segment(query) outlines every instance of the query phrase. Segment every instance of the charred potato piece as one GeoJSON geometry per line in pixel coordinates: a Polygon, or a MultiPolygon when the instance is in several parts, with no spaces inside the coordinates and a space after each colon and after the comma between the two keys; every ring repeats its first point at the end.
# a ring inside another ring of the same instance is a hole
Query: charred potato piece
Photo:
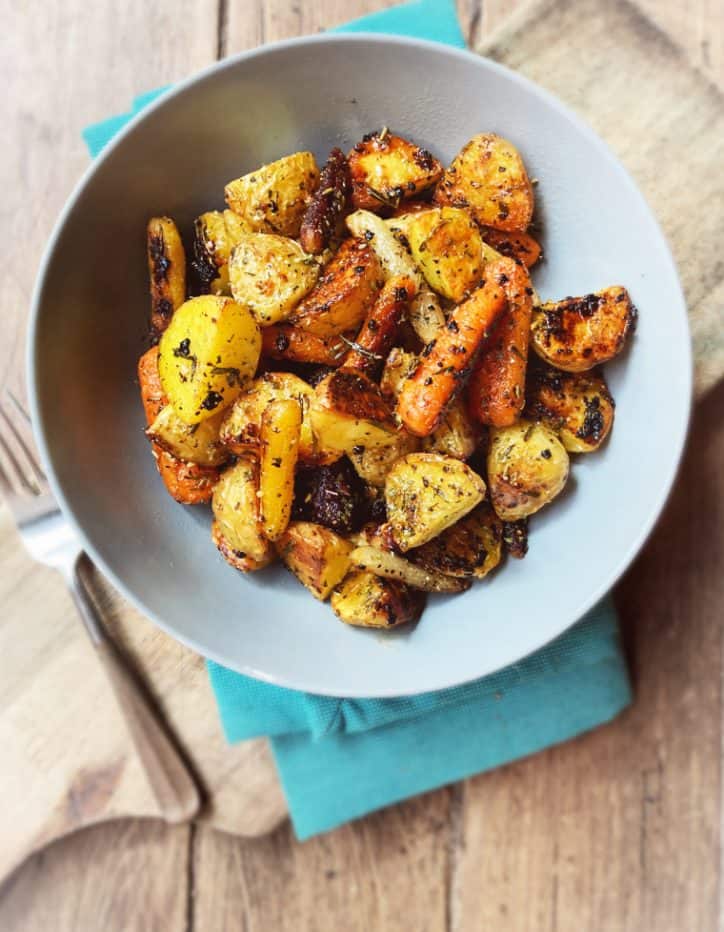
{"type": "Polygon", "coordinates": [[[413,281],[418,290],[424,285],[423,278],[415,262],[405,246],[396,238],[392,231],[382,219],[369,211],[357,210],[346,218],[345,222],[348,229],[354,236],[367,242],[378,258],[385,279],[396,277],[405,277],[413,281]]]}
{"type": "Polygon", "coordinates": [[[528,380],[526,416],[534,420],[540,420],[557,433],[567,451],[574,453],[586,453],[597,450],[610,432],[613,422],[615,405],[602,373],[598,370],[582,373],[567,373],[548,367],[537,368],[528,380]]]}
{"type": "Polygon", "coordinates": [[[233,249],[244,234],[251,232],[251,228],[242,218],[230,211],[208,211],[196,219],[194,225],[194,258],[192,265],[203,293],[222,294],[229,294],[229,282],[228,265],[233,249]],[[227,217],[235,218],[227,223],[227,217]]]}
{"type": "Polygon", "coordinates": [[[243,572],[252,572],[263,568],[274,560],[276,553],[272,547],[268,547],[268,552],[263,560],[255,560],[249,554],[235,550],[231,547],[221,532],[219,523],[213,520],[211,528],[211,534],[212,540],[223,557],[232,567],[243,572]]]}
{"type": "Polygon", "coordinates": [[[360,528],[368,518],[369,505],[364,485],[347,459],[342,458],[329,465],[299,470],[296,479],[293,516],[295,520],[309,521],[327,527],[341,535],[348,535],[360,528]]]}
{"type": "Polygon", "coordinates": [[[331,606],[336,615],[348,625],[389,629],[419,619],[424,606],[424,596],[421,592],[410,589],[399,581],[381,577],[367,571],[356,571],[347,576],[331,595],[331,606]]]}
{"type": "Polygon", "coordinates": [[[469,578],[483,578],[500,563],[502,552],[503,525],[488,503],[482,503],[460,521],[432,540],[409,553],[409,558],[428,571],[443,573],[453,577],[469,578]]]}
{"type": "Polygon", "coordinates": [[[255,231],[294,237],[299,235],[302,220],[312,194],[318,188],[319,172],[314,156],[311,152],[297,152],[266,165],[227,184],[225,190],[226,201],[231,209],[245,219],[255,231]]]}
{"type": "Polygon", "coordinates": [[[340,149],[333,148],[321,172],[319,185],[303,217],[300,235],[300,241],[303,249],[308,253],[316,255],[322,253],[329,243],[330,239],[336,231],[347,202],[349,186],[349,171],[347,161],[340,149]]]}
{"type": "Polygon", "coordinates": [[[412,255],[423,274],[429,286],[444,297],[456,303],[461,302],[481,281],[484,267],[483,244],[478,227],[466,211],[452,207],[442,207],[414,214],[406,229],[406,235],[412,255]]]}
{"type": "Polygon", "coordinates": [[[186,259],[183,244],[176,224],[169,217],[154,217],[149,220],[147,227],[147,254],[150,282],[151,304],[151,314],[150,319],[152,332],[157,338],[164,332],[175,310],[183,304],[186,299],[186,259]]]}
{"type": "Polygon", "coordinates": [[[353,567],[371,572],[378,576],[399,581],[415,589],[432,592],[461,592],[469,588],[469,582],[446,575],[434,568],[423,568],[388,550],[366,545],[358,545],[349,556],[353,567]]]}
{"type": "Polygon", "coordinates": [[[516,521],[504,521],[502,524],[502,538],[505,549],[510,556],[515,559],[523,559],[526,555],[528,551],[528,518],[524,518],[516,521]]]}
{"type": "Polygon", "coordinates": [[[347,344],[338,336],[324,338],[292,325],[283,324],[264,327],[262,331],[262,355],[278,360],[335,367],[340,366],[348,348],[347,344]]]}
{"type": "Polygon", "coordinates": [[[148,438],[163,449],[180,459],[203,466],[219,466],[228,459],[228,451],[219,440],[219,431],[224,414],[222,412],[196,425],[188,425],[177,416],[172,406],[167,404],[160,411],[146,431],[148,438]]]}
{"type": "Polygon", "coordinates": [[[474,452],[480,439],[480,431],[469,416],[464,405],[461,400],[457,399],[447,408],[440,424],[431,435],[423,439],[422,446],[423,450],[450,456],[462,460],[467,460],[474,452]]]}
{"type": "Polygon", "coordinates": [[[262,327],[278,323],[286,319],[303,298],[309,293],[316,283],[319,275],[319,265],[293,240],[282,236],[259,233],[250,233],[243,236],[234,248],[229,264],[228,273],[231,292],[236,301],[249,309],[262,327]]]}
{"type": "Polygon", "coordinates": [[[412,453],[397,461],[388,474],[385,489],[387,511],[395,542],[403,552],[424,544],[458,521],[483,500],[486,489],[484,481],[465,464],[454,458],[433,453],[412,453]]]}
{"type": "Polygon", "coordinates": [[[367,448],[388,445],[396,442],[398,431],[391,409],[384,399],[378,386],[364,375],[354,370],[339,369],[323,379],[316,387],[311,409],[312,428],[323,450],[351,454],[358,447],[367,448]]]}
{"type": "Polygon", "coordinates": [[[522,420],[513,426],[491,429],[490,444],[487,459],[488,487],[491,502],[498,516],[506,521],[513,521],[530,516],[555,498],[564,488],[569,472],[569,460],[567,452],[554,432],[544,425],[522,420]]]}
{"type": "Polygon", "coordinates": [[[318,451],[313,434],[309,411],[314,392],[311,386],[294,374],[282,372],[268,372],[251,382],[236,400],[222,422],[220,433],[220,440],[235,454],[258,453],[260,447],[262,415],[270,402],[280,400],[294,400],[301,406],[302,420],[300,431],[299,460],[306,463],[318,462],[318,451]]]}
{"type": "Polygon", "coordinates": [[[280,399],[269,403],[263,413],[260,434],[261,445],[260,468],[260,519],[264,536],[271,541],[277,540],[285,530],[290,520],[294,496],[295,477],[302,420],[302,410],[298,400],[280,399]]]}
{"type": "Polygon", "coordinates": [[[382,284],[383,276],[376,254],[364,240],[348,239],[343,242],[333,260],[324,268],[322,276],[313,290],[302,302],[290,318],[290,323],[299,328],[324,337],[331,337],[343,332],[358,329],[382,284]]]}
{"type": "Polygon", "coordinates": [[[233,466],[224,471],[213,492],[212,508],[218,527],[218,532],[225,540],[230,548],[238,554],[240,559],[247,556],[257,563],[269,562],[273,551],[262,533],[259,518],[259,469],[257,461],[253,457],[241,456],[233,466]]]}
{"type": "Polygon", "coordinates": [[[536,353],[544,360],[557,368],[570,372],[586,371],[615,357],[622,349],[629,331],[633,329],[637,313],[625,288],[618,286],[612,286],[598,292],[581,297],[568,297],[559,302],[547,303],[535,308],[532,321],[532,345],[536,353]]]}
{"type": "Polygon", "coordinates": [[[384,488],[388,473],[396,461],[410,453],[418,451],[420,447],[420,440],[403,429],[398,432],[396,439],[393,443],[378,447],[353,449],[348,455],[357,473],[362,480],[377,488],[384,488]]]}
{"type": "Polygon", "coordinates": [[[397,207],[402,200],[416,197],[419,193],[437,183],[443,173],[442,165],[429,152],[398,136],[384,130],[366,135],[349,153],[348,158],[351,181],[351,199],[354,207],[378,212],[397,207]]]}
{"type": "Polygon", "coordinates": [[[520,155],[510,142],[494,134],[481,134],[473,137],[463,148],[448,167],[435,191],[433,199],[436,204],[467,208],[478,224],[509,232],[525,231],[532,219],[534,204],[533,189],[520,155]]]}
{"type": "Polygon", "coordinates": [[[347,573],[350,567],[349,555],[353,548],[352,544],[326,527],[305,521],[295,521],[290,523],[286,531],[276,543],[279,556],[288,568],[317,599],[324,601],[347,573]]]}
{"type": "Polygon", "coordinates": [[[492,248],[496,253],[497,257],[504,256],[514,259],[523,263],[527,268],[531,268],[539,259],[542,253],[540,244],[529,234],[525,232],[505,232],[489,228],[483,228],[481,232],[485,244],[492,248]]]}

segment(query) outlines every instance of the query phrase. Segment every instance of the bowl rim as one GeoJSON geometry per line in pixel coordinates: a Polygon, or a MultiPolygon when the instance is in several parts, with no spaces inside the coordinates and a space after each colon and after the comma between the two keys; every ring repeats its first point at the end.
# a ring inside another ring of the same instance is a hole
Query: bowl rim
{"type": "MultiPolygon", "coordinates": [[[[401,46],[444,55],[497,73],[521,87],[566,118],[607,160],[653,222],[659,245],[668,260],[676,287],[671,306],[678,307],[687,336],[684,370],[678,374],[685,389],[686,403],[677,422],[672,422],[672,454],[666,474],[659,481],[659,493],[641,524],[637,535],[620,555],[615,567],[599,585],[569,613],[570,621],[553,636],[531,637],[528,652],[490,669],[423,688],[423,692],[455,687],[492,674],[543,648],[570,629],[611,590],[640,552],[664,509],[680,467],[689,430],[693,398],[693,357],[687,305],[672,251],[653,211],[630,174],[607,143],[573,110],[547,90],[521,74],[491,59],[472,51],[425,39],[368,32],[351,33],[324,33],[281,40],[244,51],[212,63],[170,87],[161,89],[158,96],[130,118],[89,164],[73,188],[56,220],[41,257],[31,297],[26,344],[26,384],[34,436],[50,487],[63,513],[95,564],[128,602],[167,634],[202,656],[237,672],[275,685],[322,695],[364,698],[373,694],[357,689],[332,692],[316,683],[260,670],[250,665],[234,663],[190,637],[182,635],[160,616],[148,608],[143,601],[106,562],[89,539],[56,477],[40,409],[36,359],[38,348],[38,327],[46,280],[52,258],[69,217],[92,178],[110,156],[138,127],[171,101],[215,75],[261,56],[305,46],[336,44],[371,44],[393,48],[401,46]]],[[[382,698],[418,694],[402,692],[392,684],[386,689],[375,688],[374,696],[382,698]]]]}

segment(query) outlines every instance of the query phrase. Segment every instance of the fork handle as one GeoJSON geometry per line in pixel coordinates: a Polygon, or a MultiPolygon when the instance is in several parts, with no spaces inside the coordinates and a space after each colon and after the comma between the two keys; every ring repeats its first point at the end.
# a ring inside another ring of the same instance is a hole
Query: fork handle
{"type": "Polygon", "coordinates": [[[106,672],[125,720],[131,738],[142,764],[163,819],[170,823],[181,823],[189,820],[197,814],[201,802],[198,789],[186,765],[154,711],[140,684],[131,672],[105,631],[101,617],[80,573],[81,561],[85,558],[82,554],[74,564],[68,580],[71,593],[93,644],[106,672]]]}

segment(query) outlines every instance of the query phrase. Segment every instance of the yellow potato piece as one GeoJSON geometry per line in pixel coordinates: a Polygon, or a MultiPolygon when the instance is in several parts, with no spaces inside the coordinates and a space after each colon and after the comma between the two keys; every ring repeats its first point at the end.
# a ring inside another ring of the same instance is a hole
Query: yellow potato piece
{"type": "Polygon", "coordinates": [[[222,412],[196,425],[190,425],[181,420],[169,403],[161,409],[151,425],[147,428],[146,433],[149,439],[180,460],[204,466],[219,466],[228,459],[229,452],[219,440],[219,433],[223,416],[222,412]]]}
{"type": "Polygon", "coordinates": [[[328,528],[311,522],[297,521],[290,523],[285,532],[276,543],[279,556],[290,570],[317,599],[324,601],[347,573],[350,567],[349,555],[353,548],[352,544],[328,528]]]}
{"type": "Polygon", "coordinates": [[[382,577],[368,571],[363,570],[350,573],[332,594],[331,605],[333,610],[341,620],[350,625],[388,629],[416,620],[420,616],[424,603],[424,596],[421,592],[410,589],[400,581],[382,577]]]}
{"type": "Polygon", "coordinates": [[[214,490],[212,501],[212,508],[218,527],[217,532],[240,560],[249,557],[255,562],[264,563],[269,562],[269,544],[262,534],[259,522],[259,469],[256,460],[251,457],[240,457],[235,465],[224,471],[214,490]]]}
{"type": "Polygon", "coordinates": [[[297,462],[302,421],[302,411],[298,402],[293,400],[278,400],[270,402],[262,415],[261,430],[260,483],[261,524],[264,535],[271,541],[277,540],[286,529],[290,519],[294,496],[294,481],[297,462]]]}
{"type": "Polygon", "coordinates": [[[430,287],[443,296],[457,303],[461,302],[470,291],[480,283],[484,266],[483,243],[478,227],[466,211],[452,206],[413,213],[407,226],[406,234],[412,254],[430,287]]]}

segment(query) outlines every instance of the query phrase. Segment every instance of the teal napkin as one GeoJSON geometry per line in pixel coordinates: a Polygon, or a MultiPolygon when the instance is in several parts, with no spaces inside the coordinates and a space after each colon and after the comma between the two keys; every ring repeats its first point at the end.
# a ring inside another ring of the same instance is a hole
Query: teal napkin
{"type": "MultiPolygon", "coordinates": [[[[394,699],[340,699],[309,694],[266,684],[208,661],[208,669],[226,738],[231,742],[269,735],[297,838],[304,839],[401,800],[484,771],[561,742],[610,720],[631,702],[631,688],[619,638],[616,612],[609,596],[566,633],[541,650],[505,670],[457,688],[394,699]]],[[[452,0],[417,0],[349,23],[336,31],[393,33],[441,41],[460,48],[466,46],[452,0]]],[[[82,134],[94,157],[120,128],[164,90],[156,90],[136,99],[130,112],[88,127],[82,134]]]]}

